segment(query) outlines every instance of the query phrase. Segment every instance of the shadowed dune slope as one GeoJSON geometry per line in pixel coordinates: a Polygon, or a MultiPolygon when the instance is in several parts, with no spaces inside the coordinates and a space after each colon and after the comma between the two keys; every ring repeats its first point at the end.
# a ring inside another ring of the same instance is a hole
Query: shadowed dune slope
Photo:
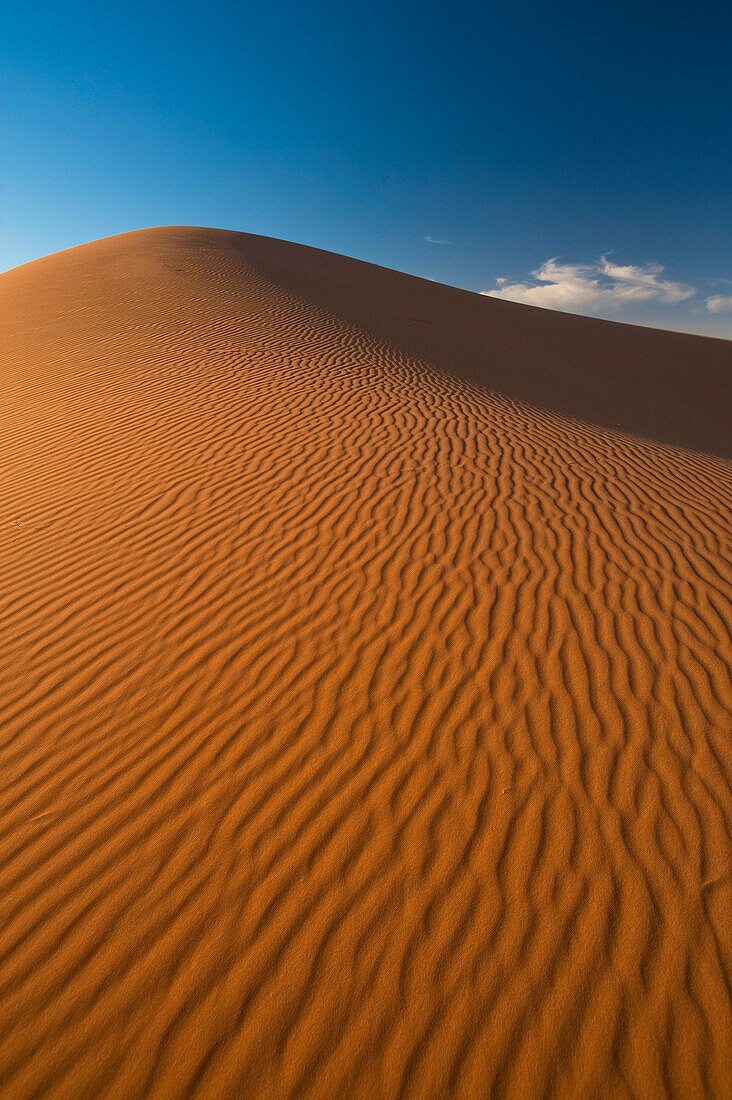
{"type": "Polygon", "coordinates": [[[729,344],[516,307],[302,247],[221,231],[175,228],[121,235],[38,261],[0,277],[0,1004],[0,1094],[4,1097],[729,1097],[732,1078],[732,909],[730,675],[732,468],[725,459],[729,344]]]}
{"type": "Polygon", "coordinates": [[[499,393],[567,415],[687,448],[732,457],[732,346],[728,341],[662,331],[565,314],[490,298],[303,246],[241,234],[248,259],[277,284],[348,320],[374,337],[437,368],[477,382],[499,393]]]}

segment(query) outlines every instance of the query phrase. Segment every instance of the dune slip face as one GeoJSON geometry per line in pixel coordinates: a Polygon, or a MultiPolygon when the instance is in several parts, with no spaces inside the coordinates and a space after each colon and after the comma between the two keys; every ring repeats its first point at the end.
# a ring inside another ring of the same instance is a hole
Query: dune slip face
{"type": "Polygon", "coordinates": [[[178,228],[130,233],[49,257],[0,276],[0,1094],[4,1097],[730,1097],[732,1077],[732,685],[730,681],[732,474],[724,425],[730,394],[730,344],[515,307],[294,245],[224,231],[178,228]]]}

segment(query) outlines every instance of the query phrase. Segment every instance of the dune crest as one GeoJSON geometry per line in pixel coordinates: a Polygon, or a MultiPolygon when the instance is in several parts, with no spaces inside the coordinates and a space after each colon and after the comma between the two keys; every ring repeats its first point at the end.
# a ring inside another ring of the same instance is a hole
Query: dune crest
{"type": "Polygon", "coordinates": [[[2,395],[0,399],[0,569],[0,1094],[10,1096],[413,1097],[728,1096],[732,1078],[731,611],[732,474],[724,425],[729,344],[514,307],[293,245],[221,231],[175,228],[125,234],[40,260],[0,277],[2,395]]]}

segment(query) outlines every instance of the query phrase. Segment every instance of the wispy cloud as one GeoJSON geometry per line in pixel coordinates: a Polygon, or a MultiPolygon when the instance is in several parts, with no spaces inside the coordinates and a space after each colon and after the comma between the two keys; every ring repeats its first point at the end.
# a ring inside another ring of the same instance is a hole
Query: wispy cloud
{"type": "Polygon", "coordinates": [[[440,239],[436,239],[428,235],[424,237],[424,240],[432,244],[441,245],[450,245],[450,241],[440,239]]]}
{"type": "Polygon", "coordinates": [[[590,314],[615,310],[625,305],[639,302],[680,303],[697,293],[694,287],[661,278],[665,268],[656,262],[640,265],[618,265],[604,256],[590,264],[563,264],[556,257],[547,261],[532,273],[533,282],[510,283],[504,278],[496,279],[496,289],[481,292],[489,296],[564,311],[590,314]]]}
{"type": "Polygon", "coordinates": [[[716,313],[732,311],[732,296],[726,296],[717,295],[706,298],[705,303],[706,308],[708,312],[716,313]]]}

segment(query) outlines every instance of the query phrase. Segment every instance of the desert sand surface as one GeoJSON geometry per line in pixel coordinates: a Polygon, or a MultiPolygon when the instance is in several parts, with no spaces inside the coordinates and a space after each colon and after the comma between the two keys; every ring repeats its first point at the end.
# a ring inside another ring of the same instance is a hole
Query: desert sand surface
{"type": "Polygon", "coordinates": [[[481,297],[304,247],[218,230],[167,228],[124,234],[39,260],[0,276],[0,1094],[4,1097],[430,1097],[728,1097],[732,1095],[732,690],[729,671],[732,582],[731,344],[574,317],[481,297]]]}

